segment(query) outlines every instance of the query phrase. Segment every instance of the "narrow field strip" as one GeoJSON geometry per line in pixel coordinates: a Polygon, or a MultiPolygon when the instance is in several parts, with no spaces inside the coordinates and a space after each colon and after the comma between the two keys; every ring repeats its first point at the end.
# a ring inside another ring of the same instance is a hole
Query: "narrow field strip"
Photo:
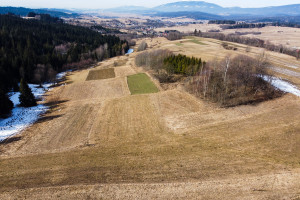
{"type": "Polygon", "coordinates": [[[89,71],[89,73],[86,79],[86,81],[93,80],[107,79],[111,78],[115,78],[115,72],[113,68],[108,68],[110,69],[93,70],[89,71]]]}
{"type": "Polygon", "coordinates": [[[143,73],[138,74],[132,75],[127,77],[127,80],[128,86],[132,95],[139,94],[155,93],[159,91],[157,87],[155,85],[147,75],[143,73]]]}

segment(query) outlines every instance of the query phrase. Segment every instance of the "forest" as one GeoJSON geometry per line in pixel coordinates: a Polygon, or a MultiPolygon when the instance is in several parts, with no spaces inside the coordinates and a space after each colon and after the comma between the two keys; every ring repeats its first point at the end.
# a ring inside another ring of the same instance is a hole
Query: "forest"
{"type": "MultiPolygon", "coordinates": [[[[127,41],[120,40],[118,37],[110,35],[103,35],[88,28],[70,25],[61,22],[55,23],[48,19],[47,21],[33,20],[26,20],[17,16],[9,15],[0,15],[0,105],[7,101],[7,93],[13,90],[17,91],[19,83],[21,79],[30,83],[41,83],[52,79],[56,73],[77,66],[81,66],[86,63],[90,63],[123,54],[129,49],[127,41]]],[[[0,115],[7,111],[0,109],[0,115]]]]}

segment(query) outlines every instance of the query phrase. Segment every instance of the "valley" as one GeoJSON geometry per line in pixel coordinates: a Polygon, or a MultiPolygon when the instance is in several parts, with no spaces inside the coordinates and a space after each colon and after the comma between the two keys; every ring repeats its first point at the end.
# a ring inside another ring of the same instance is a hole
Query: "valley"
{"type": "Polygon", "coordinates": [[[31,0],[18,3],[18,7],[8,1],[0,4],[0,48],[0,199],[186,199],[217,199],[300,200],[300,4],[270,3],[248,1],[240,2],[220,2],[219,6],[211,1],[171,1],[165,4],[157,1],[133,3],[132,7],[123,2],[68,1],[51,3],[55,8],[45,8],[48,2],[35,2],[27,8],[31,0]]]}
{"type": "MultiPolygon", "coordinates": [[[[130,55],[113,58],[99,63],[96,67],[68,73],[63,85],[47,92],[46,103],[51,109],[34,124],[20,134],[20,139],[9,143],[1,144],[0,181],[1,190],[0,199],[15,198],[19,196],[39,199],[68,198],[115,198],[130,199],[134,198],[155,199],[159,197],[174,198],[195,198],[200,195],[209,199],[217,199],[224,197],[233,199],[248,198],[261,199],[265,198],[276,199],[286,197],[296,200],[299,196],[299,140],[299,121],[300,113],[299,97],[292,94],[287,94],[280,98],[254,105],[247,105],[230,108],[221,108],[212,103],[197,98],[188,93],[179,85],[170,89],[163,89],[148,70],[135,66],[134,59],[138,53],[134,52],[130,55]],[[153,93],[132,95],[127,83],[129,76],[144,72],[160,91],[153,93]],[[95,71],[102,75],[92,80],[86,80],[90,73],[95,71]],[[115,77],[109,76],[103,79],[108,69],[114,72],[115,77]],[[122,64],[116,66],[116,61],[122,64]]],[[[204,45],[191,42],[190,38],[172,42],[162,38],[147,40],[150,49],[166,48],[207,59],[214,58],[212,51],[219,47],[219,57],[227,53],[218,46],[218,41],[198,38],[204,45]],[[175,45],[182,42],[182,46],[175,45]]],[[[283,63],[297,62],[281,54],[283,63]]],[[[295,84],[299,84],[296,77],[286,75],[286,78],[295,84]]],[[[244,53],[242,46],[238,50],[230,53],[244,53]]],[[[257,50],[253,48],[251,53],[254,57],[257,50]]],[[[278,69],[285,69],[278,64],[278,69]]],[[[267,54],[274,55],[273,51],[267,54]]]]}

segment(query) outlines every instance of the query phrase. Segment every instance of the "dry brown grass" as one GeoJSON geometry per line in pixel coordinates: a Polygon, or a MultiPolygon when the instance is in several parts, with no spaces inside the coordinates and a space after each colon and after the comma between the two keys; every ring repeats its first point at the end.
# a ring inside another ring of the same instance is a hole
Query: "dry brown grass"
{"type": "MultiPolygon", "coordinates": [[[[299,196],[300,138],[300,109],[299,98],[289,94],[277,99],[254,106],[250,105],[224,109],[198,99],[178,89],[151,94],[130,96],[124,75],[134,72],[128,67],[120,67],[120,72],[116,71],[117,78],[91,81],[84,81],[84,76],[74,72],[67,78],[73,82],[47,93],[47,100],[51,108],[44,118],[23,132],[19,141],[0,145],[0,199],[28,198],[33,199],[150,199],[200,199],[272,199],[295,198],[299,196]]],[[[217,46],[201,45],[185,43],[187,54],[210,55],[217,46]],[[201,48],[212,49],[209,54],[201,48]]],[[[167,48],[179,48],[176,50],[184,51],[172,42],[159,39],[160,44],[153,40],[153,44],[167,48]]],[[[113,60],[103,62],[98,68],[111,65],[113,60]]],[[[202,42],[213,45],[214,41],[206,40],[202,42]]],[[[128,57],[131,63],[136,53],[128,57]]],[[[87,76],[87,71],[82,72],[87,76]]]]}
{"type": "Polygon", "coordinates": [[[240,33],[247,32],[261,32],[261,34],[257,35],[249,34],[244,36],[258,38],[263,40],[268,41],[274,44],[281,45],[279,44],[289,47],[296,47],[300,48],[300,28],[281,27],[269,26],[261,28],[245,29],[247,28],[241,29],[231,29],[221,30],[220,25],[212,24],[190,24],[187,26],[180,26],[164,28],[159,28],[155,30],[158,31],[173,30],[177,30],[181,32],[190,33],[194,32],[195,29],[200,30],[203,32],[207,32],[211,30],[220,30],[220,32],[227,34],[229,34],[237,32],[242,32],[240,33]]]}
{"type": "Polygon", "coordinates": [[[122,66],[120,67],[115,68],[115,71],[116,77],[126,77],[137,73],[135,71],[132,67],[128,66],[122,66]]]}
{"type": "Polygon", "coordinates": [[[257,35],[249,34],[244,36],[257,38],[265,40],[277,45],[282,45],[293,48],[294,47],[299,47],[300,49],[300,30],[299,28],[281,27],[269,26],[267,27],[260,28],[246,29],[229,29],[222,31],[226,34],[235,33],[236,31],[241,33],[246,32],[261,32],[261,34],[257,35]]]}
{"type": "Polygon", "coordinates": [[[107,184],[81,185],[57,187],[37,188],[29,190],[18,190],[15,192],[6,192],[0,195],[3,199],[17,198],[19,196],[25,199],[131,199],[214,199],[261,199],[280,199],[283,195],[285,199],[296,200],[300,198],[298,191],[300,173],[293,172],[286,172],[273,174],[269,174],[261,176],[238,176],[228,179],[214,179],[206,181],[196,182],[198,181],[167,183],[144,183],[122,184],[107,184]],[[222,195],[226,192],[226,196],[222,195]],[[279,190],[274,190],[275,187],[279,190]],[[247,186],[244,185],[246,181],[247,186]]]}
{"type": "MultiPolygon", "coordinates": [[[[238,49],[236,51],[232,50],[227,50],[222,47],[222,41],[217,40],[208,38],[192,37],[188,37],[188,38],[176,41],[171,42],[166,39],[161,38],[149,40],[145,41],[155,49],[167,49],[179,54],[183,54],[192,57],[192,56],[200,58],[205,61],[221,60],[229,55],[232,57],[239,55],[246,55],[255,58],[263,53],[265,49],[253,47],[252,46],[250,52],[246,52],[247,45],[245,45],[229,42],[225,42],[238,49]],[[196,40],[199,44],[194,42],[196,40]],[[176,44],[180,43],[180,45],[176,44]]],[[[280,77],[282,77],[294,83],[295,85],[300,86],[300,78],[296,76],[300,74],[300,61],[297,61],[295,57],[290,56],[274,52],[266,51],[268,59],[272,66],[279,69],[282,73],[275,73],[280,77]],[[294,72],[297,75],[290,75],[294,72]],[[287,73],[283,70],[288,70],[289,72],[287,73]]]]}
{"type": "Polygon", "coordinates": [[[93,80],[106,79],[113,78],[115,77],[115,73],[113,68],[107,68],[109,69],[94,70],[90,70],[86,80],[88,81],[93,80]]]}

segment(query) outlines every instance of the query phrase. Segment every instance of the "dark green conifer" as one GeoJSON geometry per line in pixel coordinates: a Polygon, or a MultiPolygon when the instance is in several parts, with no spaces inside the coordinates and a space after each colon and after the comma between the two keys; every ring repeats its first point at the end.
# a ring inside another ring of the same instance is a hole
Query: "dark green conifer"
{"type": "Polygon", "coordinates": [[[10,113],[13,107],[13,103],[12,102],[7,95],[7,94],[0,89],[0,103],[1,101],[0,108],[0,118],[2,115],[2,117],[10,113]]]}
{"type": "Polygon", "coordinates": [[[19,98],[20,102],[20,106],[25,107],[29,107],[36,106],[37,104],[36,100],[31,90],[26,82],[22,79],[21,78],[20,87],[20,94],[19,98]]]}

